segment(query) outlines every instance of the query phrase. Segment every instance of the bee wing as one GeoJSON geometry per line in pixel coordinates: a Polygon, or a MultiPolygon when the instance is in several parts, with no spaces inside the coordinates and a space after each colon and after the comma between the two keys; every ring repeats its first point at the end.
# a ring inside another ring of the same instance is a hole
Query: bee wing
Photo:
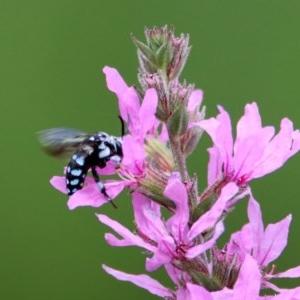
{"type": "Polygon", "coordinates": [[[79,146],[79,145],[90,135],[86,133],[75,129],[65,128],[53,128],[38,132],[38,138],[44,150],[48,155],[56,157],[64,157],[64,154],[68,154],[75,151],[79,146]]]}

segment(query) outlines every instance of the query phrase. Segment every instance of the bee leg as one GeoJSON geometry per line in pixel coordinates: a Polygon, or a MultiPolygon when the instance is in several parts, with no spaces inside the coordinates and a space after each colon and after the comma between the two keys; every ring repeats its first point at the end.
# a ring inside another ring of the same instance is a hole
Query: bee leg
{"type": "Polygon", "coordinates": [[[125,125],[124,121],[120,115],[118,117],[121,123],[121,136],[122,138],[125,134],[125,125]]]}
{"type": "Polygon", "coordinates": [[[113,206],[114,208],[118,208],[117,207],[109,196],[106,191],[106,189],[102,182],[101,182],[98,174],[95,167],[92,167],[91,170],[93,177],[99,188],[102,194],[104,195],[108,202],[110,202],[113,206]]]}

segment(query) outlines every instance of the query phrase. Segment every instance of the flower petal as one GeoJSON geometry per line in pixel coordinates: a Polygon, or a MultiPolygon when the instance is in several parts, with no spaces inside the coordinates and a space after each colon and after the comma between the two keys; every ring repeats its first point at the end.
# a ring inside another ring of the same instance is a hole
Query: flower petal
{"type": "Polygon", "coordinates": [[[263,268],[271,262],[278,258],[286,246],[288,237],[290,223],[292,218],[290,214],[288,216],[279,222],[275,224],[270,224],[265,228],[264,238],[260,245],[260,254],[257,258],[263,268]]]}
{"type": "Polygon", "coordinates": [[[224,186],[218,199],[216,202],[209,211],[208,211],[195,222],[192,226],[188,234],[189,240],[193,240],[196,236],[205,231],[212,228],[216,223],[222,214],[224,210],[229,199],[230,199],[238,192],[238,188],[235,183],[230,183],[225,186],[224,186]]]}
{"type": "Polygon", "coordinates": [[[231,300],[249,300],[258,299],[259,295],[260,288],[261,282],[261,276],[259,268],[256,261],[252,257],[251,255],[247,254],[243,262],[239,272],[237,280],[234,286],[234,296],[231,300]]]}
{"type": "Polygon", "coordinates": [[[143,100],[141,106],[139,113],[139,118],[141,125],[142,132],[141,133],[144,137],[148,131],[154,126],[154,123],[156,119],[155,115],[157,108],[158,98],[157,93],[155,89],[148,89],[146,92],[143,100]]]}
{"type": "MultiPolygon", "coordinates": [[[[72,210],[78,207],[84,206],[99,207],[109,202],[100,190],[98,186],[92,178],[86,178],[85,182],[87,185],[82,189],[71,195],[68,201],[68,209],[72,210]]],[[[119,180],[109,180],[107,181],[103,181],[107,193],[110,197],[112,199],[116,198],[129,183],[125,181],[119,180]]]]}
{"type": "Polygon", "coordinates": [[[208,170],[207,174],[208,174],[207,178],[208,186],[212,186],[219,178],[222,171],[222,168],[224,163],[219,151],[218,148],[214,146],[208,149],[209,157],[208,170]]]}
{"type": "Polygon", "coordinates": [[[145,238],[158,242],[162,239],[167,238],[169,235],[165,227],[165,225],[161,218],[160,206],[153,202],[143,195],[137,192],[133,192],[133,201],[134,217],[137,227],[138,231],[145,236],[145,238]]]}
{"type": "Polygon", "coordinates": [[[64,176],[53,176],[50,181],[50,184],[56,189],[65,194],[67,194],[66,185],[66,180],[64,176]]]}
{"type": "Polygon", "coordinates": [[[248,203],[248,210],[247,208],[248,217],[251,228],[251,232],[246,231],[243,235],[244,237],[244,241],[242,241],[241,245],[249,245],[249,241],[251,245],[251,248],[247,247],[247,250],[251,251],[249,250],[253,247],[253,252],[254,256],[257,256],[259,251],[260,243],[262,242],[264,233],[264,227],[262,217],[262,215],[259,203],[255,200],[251,192],[250,197],[248,203]]]}
{"type": "Polygon", "coordinates": [[[300,138],[299,131],[293,131],[293,124],[288,118],[284,118],[281,122],[280,129],[279,133],[271,140],[268,144],[265,149],[264,154],[259,163],[255,168],[253,173],[253,177],[256,178],[263,176],[266,174],[270,173],[279,168],[294,154],[299,151],[300,147],[300,138]]]}
{"type": "Polygon", "coordinates": [[[141,174],[143,171],[143,166],[146,155],[143,142],[137,141],[134,137],[130,136],[126,136],[123,138],[122,147],[124,157],[122,161],[122,165],[124,165],[127,170],[134,174],[141,174]]]}
{"type": "Polygon", "coordinates": [[[173,293],[167,288],[162,285],[157,281],[153,279],[147,275],[141,274],[143,275],[136,275],[130,274],[116,270],[105,265],[101,265],[106,272],[119,280],[123,281],[127,281],[147,290],[152,294],[163,297],[168,298],[169,298],[173,297],[173,293]]]}
{"type": "Polygon", "coordinates": [[[128,229],[115,220],[113,220],[107,216],[102,214],[96,214],[97,217],[100,222],[106,225],[111,228],[127,242],[119,242],[122,240],[113,239],[110,234],[106,236],[107,240],[108,243],[112,246],[121,246],[125,245],[121,243],[127,243],[127,245],[138,246],[150,251],[154,251],[156,247],[154,247],[149,244],[145,242],[138,236],[134,234],[128,229]]]}
{"type": "Polygon", "coordinates": [[[192,92],[189,98],[187,108],[188,111],[192,111],[196,109],[198,106],[198,110],[202,102],[203,98],[203,91],[199,89],[197,89],[192,92]]]}
{"type": "Polygon", "coordinates": [[[181,181],[180,176],[178,172],[173,172],[170,176],[166,187],[164,193],[167,197],[175,202],[176,208],[175,214],[168,220],[167,225],[169,232],[171,232],[175,240],[183,242],[187,242],[184,240],[187,235],[188,230],[189,212],[188,201],[188,197],[185,185],[181,181]]]}
{"type": "MultiPolygon", "coordinates": [[[[217,299],[213,297],[212,293],[208,291],[203,287],[195,284],[189,283],[187,283],[187,286],[188,296],[187,300],[198,300],[202,299],[209,300],[214,300],[217,299]]],[[[220,298],[218,299],[222,299],[224,298],[220,298]]]]}
{"type": "Polygon", "coordinates": [[[141,124],[140,120],[138,116],[140,109],[140,103],[139,98],[136,91],[132,86],[131,88],[129,88],[124,92],[122,100],[123,106],[125,109],[128,115],[128,128],[132,136],[133,135],[138,135],[141,131],[141,124]]]}
{"type": "Polygon", "coordinates": [[[267,275],[268,278],[296,278],[300,277],[300,266],[298,266],[287,270],[286,271],[275,274],[267,275]]]}
{"type": "Polygon", "coordinates": [[[165,237],[165,238],[160,240],[156,248],[152,257],[146,259],[146,270],[150,272],[157,270],[160,267],[166,264],[170,263],[173,258],[173,253],[175,253],[176,247],[173,238],[170,236],[165,237]]]}
{"type": "Polygon", "coordinates": [[[107,86],[109,90],[113,92],[117,95],[119,102],[120,113],[123,120],[126,122],[128,121],[128,114],[123,102],[123,96],[128,87],[126,83],[116,69],[107,66],[103,68],[103,71],[106,77],[107,86]]]}
{"type": "Polygon", "coordinates": [[[201,244],[195,246],[188,249],[185,255],[186,258],[192,259],[194,258],[208,249],[213,247],[217,240],[224,231],[224,227],[223,223],[219,222],[215,227],[214,233],[212,237],[207,241],[201,244]]]}

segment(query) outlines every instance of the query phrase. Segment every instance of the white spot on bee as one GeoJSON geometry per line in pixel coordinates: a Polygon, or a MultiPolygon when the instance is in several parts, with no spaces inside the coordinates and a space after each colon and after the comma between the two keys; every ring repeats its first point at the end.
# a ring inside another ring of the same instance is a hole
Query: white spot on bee
{"type": "Polygon", "coordinates": [[[74,154],[72,157],[73,160],[76,160],[77,158],[77,154],[74,154]]]}
{"type": "Polygon", "coordinates": [[[111,161],[117,164],[121,162],[121,160],[120,156],[116,155],[110,157],[110,161],[111,161]]]}
{"type": "Polygon", "coordinates": [[[77,190],[77,188],[74,188],[72,191],[72,193],[75,193],[77,190]]]}
{"type": "Polygon", "coordinates": [[[80,185],[82,187],[84,183],[85,182],[81,182],[80,185]]]}
{"type": "Polygon", "coordinates": [[[77,185],[79,183],[79,179],[74,179],[70,181],[70,184],[73,185],[77,185]]]}
{"type": "Polygon", "coordinates": [[[93,137],[92,135],[89,139],[89,140],[94,141],[95,139],[94,135],[93,137]]]}
{"type": "Polygon", "coordinates": [[[67,188],[67,193],[70,194],[70,190],[71,189],[67,188]]]}
{"type": "Polygon", "coordinates": [[[102,150],[106,148],[106,145],[102,142],[101,142],[98,147],[98,149],[102,150]]]}
{"type": "Polygon", "coordinates": [[[83,166],[85,161],[85,160],[83,156],[79,156],[79,158],[77,155],[75,161],[78,165],[83,166]]]}
{"type": "Polygon", "coordinates": [[[69,184],[69,180],[67,179],[66,178],[66,183],[69,184]]]}
{"type": "Polygon", "coordinates": [[[110,150],[107,146],[105,149],[99,152],[99,158],[101,159],[109,156],[110,154],[110,150]]]}
{"type": "Polygon", "coordinates": [[[97,182],[97,184],[100,190],[102,191],[104,188],[104,186],[102,182],[97,182]]]}
{"type": "Polygon", "coordinates": [[[71,172],[70,171],[70,167],[68,165],[67,169],[67,173],[71,172]]]}
{"type": "Polygon", "coordinates": [[[74,176],[80,176],[82,172],[82,170],[80,169],[73,169],[70,173],[74,176]]]}

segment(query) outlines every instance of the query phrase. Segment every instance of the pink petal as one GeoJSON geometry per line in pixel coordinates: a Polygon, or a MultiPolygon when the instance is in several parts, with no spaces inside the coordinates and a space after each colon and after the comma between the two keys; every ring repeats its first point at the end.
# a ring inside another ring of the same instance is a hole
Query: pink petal
{"type": "Polygon", "coordinates": [[[229,115],[221,106],[217,106],[220,112],[217,118],[213,118],[205,120],[199,122],[200,126],[209,134],[214,144],[214,148],[218,149],[218,152],[213,153],[220,155],[221,159],[219,160],[224,164],[226,169],[224,171],[226,174],[232,172],[232,166],[233,144],[233,139],[232,134],[231,123],[229,115]]]}
{"type": "Polygon", "coordinates": [[[171,236],[166,236],[165,238],[160,240],[157,247],[156,248],[152,257],[146,259],[146,270],[150,272],[157,270],[160,267],[171,262],[172,259],[174,258],[176,247],[174,240],[171,236]]]}
{"type": "Polygon", "coordinates": [[[187,282],[191,281],[190,277],[189,276],[186,272],[182,271],[175,267],[171,264],[165,264],[165,269],[168,275],[174,283],[176,286],[180,286],[182,283],[183,282],[187,282]]]}
{"type": "Polygon", "coordinates": [[[220,175],[222,172],[222,167],[224,163],[219,151],[218,148],[214,146],[214,147],[208,149],[209,154],[208,173],[207,181],[209,186],[213,185],[220,177],[220,175]]]}
{"type": "Polygon", "coordinates": [[[212,237],[207,241],[203,243],[193,247],[187,250],[185,257],[191,259],[195,258],[195,257],[209,249],[213,247],[217,240],[224,231],[224,227],[223,223],[219,222],[215,227],[214,233],[212,237]]]}
{"type": "Polygon", "coordinates": [[[300,266],[299,266],[287,270],[283,272],[277,273],[279,274],[268,275],[267,274],[268,278],[296,278],[300,277],[300,266]]]}
{"type": "Polygon", "coordinates": [[[169,234],[166,229],[163,221],[161,217],[160,206],[149,200],[148,198],[137,192],[133,192],[133,205],[135,221],[137,225],[138,231],[142,233],[146,237],[151,240],[158,242],[162,239],[169,237],[169,234]]]}
{"type": "Polygon", "coordinates": [[[146,92],[143,100],[141,106],[139,113],[139,120],[141,124],[142,135],[145,136],[148,131],[154,126],[154,123],[156,119],[155,115],[157,107],[158,99],[157,94],[155,89],[148,89],[146,92]]]}
{"type": "Polygon", "coordinates": [[[155,295],[168,298],[173,296],[173,293],[168,289],[162,285],[157,281],[153,279],[147,275],[141,274],[143,275],[135,275],[122,272],[111,268],[105,265],[101,265],[106,272],[119,280],[124,281],[128,281],[138,286],[147,290],[151,293],[155,295]]]}
{"type": "Polygon", "coordinates": [[[138,175],[143,173],[143,167],[146,154],[144,147],[143,140],[142,142],[135,140],[135,138],[131,136],[126,136],[123,138],[122,147],[124,157],[122,161],[122,165],[133,174],[134,174],[138,175]]]}
{"type": "MultiPolygon", "coordinates": [[[[262,128],[261,123],[261,119],[257,104],[254,102],[250,104],[246,104],[244,111],[244,115],[242,116],[238,122],[237,127],[237,139],[236,143],[240,143],[238,142],[244,140],[248,137],[259,132],[262,128]]],[[[239,148],[241,147],[236,147],[239,148]]]]}
{"type": "Polygon", "coordinates": [[[122,102],[124,107],[128,114],[128,128],[132,136],[133,135],[138,135],[141,130],[141,124],[140,120],[138,116],[140,108],[140,103],[139,98],[136,91],[133,87],[127,89],[125,93],[123,95],[122,102]]]}
{"type": "Polygon", "coordinates": [[[220,106],[218,106],[220,113],[217,117],[217,119],[220,123],[217,134],[217,142],[215,142],[216,145],[219,149],[220,153],[223,158],[223,162],[226,164],[226,168],[225,172],[232,172],[231,168],[233,151],[233,143],[232,130],[230,117],[228,113],[220,106]]]}
{"type": "MultiPolygon", "coordinates": [[[[299,300],[300,298],[300,287],[296,287],[298,288],[291,289],[287,289],[283,290],[283,289],[281,290],[279,295],[274,296],[270,296],[265,299],[268,300],[299,300]]],[[[263,300],[265,300],[264,298],[263,300]]]]}
{"type": "Polygon", "coordinates": [[[219,121],[215,118],[211,118],[209,119],[203,120],[199,122],[198,121],[199,126],[205,130],[209,135],[211,138],[213,142],[213,143],[217,142],[217,137],[218,131],[221,125],[220,121],[219,121]]]}
{"type": "Polygon", "coordinates": [[[281,121],[280,131],[266,147],[264,153],[263,157],[261,159],[260,164],[256,166],[255,171],[254,169],[253,177],[257,178],[274,171],[282,166],[286,161],[288,159],[297,152],[299,151],[300,147],[300,137],[295,130],[293,132],[293,123],[288,119],[286,118],[281,121]]]}
{"type": "Polygon", "coordinates": [[[175,214],[168,220],[167,225],[168,230],[171,232],[175,240],[179,241],[184,242],[187,235],[188,229],[189,214],[188,199],[186,187],[181,181],[180,176],[178,172],[173,172],[169,178],[168,183],[165,189],[164,193],[167,197],[175,202],[176,208],[175,214]]]}
{"type": "Polygon", "coordinates": [[[111,246],[118,247],[122,247],[133,246],[132,241],[125,239],[120,239],[118,238],[114,235],[110,233],[106,233],[104,236],[106,242],[111,246]]]}
{"type": "Polygon", "coordinates": [[[249,300],[258,299],[260,290],[261,280],[261,276],[259,268],[256,261],[249,255],[247,254],[243,262],[238,275],[238,278],[234,286],[234,296],[231,300],[249,300]]]}
{"type": "Polygon", "coordinates": [[[199,89],[198,90],[194,90],[191,94],[189,99],[187,109],[188,111],[192,111],[198,107],[196,106],[200,107],[201,104],[203,99],[203,91],[199,89]]]}
{"type": "MultiPolygon", "coordinates": [[[[250,197],[248,203],[248,218],[250,223],[251,229],[251,237],[253,237],[253,239],[249,238],[249,234],[247,237],[247,233],[243,235],[245,236],[244,243],[248,237],[249,241],[250,239],[252,243],[251,249],[252,248],[254,248],[253,251],[255,257],[257,255],[257,251],[259,251],[260,243],[262,243],[264,232],[264,228],[261,211],[259,203],[253,198],[252,194],[251,192],[250,197]]],[[[245,245],[249,244],[249,242],[247,242],[245,245]]],[[[250,251],[249,247],[248,250],[250,251]]]]}
{"type": "Polygon", "coordinates": [[[271,139],[274,134],[274,127],[266,127],[252,135],[246,136],[242,139],[237,138],[234,147],[234,163],[235,177],[237,178],[246,174],[248,175],[247,178],[248,181],[253,178],[252,174],[255,167],[260,161],[263,156],[265,149],[268,144],[269,140],[271,139]]]}
{"type": "Polygon", "coordinates": [[[126,122],[128,121],[127,111],[124,106],[123,100],[123,96],[128,87],[126,83],[120,75],[118,71],[115,69],[107,66],[103,68],[103,71],[106,76],[106,80],[108,89],[116,94],[118,98],[119,102],[120,113],[123,120],[126,122]]]}
{"type": "Polygon", "coordinates": [[[56,189],[65,194],[67,194],[66,187],[66,180],[64,176],[53,176],[50,181],[50,184],[56,189]]]}
{"type": "MultiPolygon", "coordinates": [[[[105,196],[101,192],[98,186],[92,178],[86,178],[85,183],[89,183],[84,188],[78,191],[71,196],[68,201],[68,207],[72,210],[78,207],[83,206],[99,207],[108,202],[105,196]]],[[[105,186],[107,193],[110,197],[112,199],[116,198],[129,183],[125,181],[115,180],[110,180],[106,181],[102,181],[105,186]]]]}
{"type": "Polygon", "coordinates": [[[289,227],[292,218],[290,214],[286,218],[275,224],[270,224],[266,227],[264,235],[264,239],[261,243],[260,248],[260,257],[257,257],[262,267],[267,266],[271,262],[278,258],[286,246],[288,237],[289,227]]]}
{"type": "Polygon", "coordinates": [[[150,251],[156,250],[155,249],[155,247],[154,247],[149,244],[145,242],[138,236],[134,234],[128,229],[115,220],[113,220],[107,216],[102,214],[96,214],[97,217],[100,222],[106,225],[111,228],[127,242],[119,242],[122,240],[116,238],[114,239],[113,240],[112,235],[106,235],[107,241],[111,246],[121,246],[125,245],[122,243],[127,243],[127,245],[138,246],[146,249],[150,251]]]}
{"type": "Polygon", "coordinates": [[[244,225],[241,230],[232,234],[231,235],[230,240],[227,246],[227,253],[232,255],[237,254],[240,260],[243,260],[246,254],[252,252],[255,239],[253,232],[253,231],[249,223],[245,225],[244,225]]]}
{"type": "MultiPolygon", "coordinates": [[[[188,298],[185,299],[190,300],[197,300],[201,299],[210,300],[214,300],[217,299],[213,297],[212,293],[208,291],[204,288],[201,286],[195,284],[187,283],[188,298]]],[[[219,300],[224,299],[222,298],[218,298],[219,300]]]]}
{"type": "Polygon", "coordinates": [[[100,175],[111,175],[116,174],[116,163],[115,163],[112,161],[108,161],[106,166],[105,168],[101,168],[97,167],[97,173],[100,175]]]}
{"type": "Polygon", "coordinates": [[[109,88],[109,90],[117,94],[118,96],[119,97],[123,97],[122,96],[128,88],[127,84],[126,83],[123,79],[119,73],[115,68],[110,68],[112,67],[105,66],[103,69],[103,73],[105,74],[108,88],[109,88]]]}
{"type": "Polygon", "coordinates": [[[238,188],[235,183],[230,183],[225,186],[224,186],[218,199],[211,209],[198,219],[192,226],[188,234],[190,240],[194,239],[196,236],[205,231],[213,227],[218,220],[222,214],[226,206],[227,201],[234,196],[238,192],[238,188]]]}

